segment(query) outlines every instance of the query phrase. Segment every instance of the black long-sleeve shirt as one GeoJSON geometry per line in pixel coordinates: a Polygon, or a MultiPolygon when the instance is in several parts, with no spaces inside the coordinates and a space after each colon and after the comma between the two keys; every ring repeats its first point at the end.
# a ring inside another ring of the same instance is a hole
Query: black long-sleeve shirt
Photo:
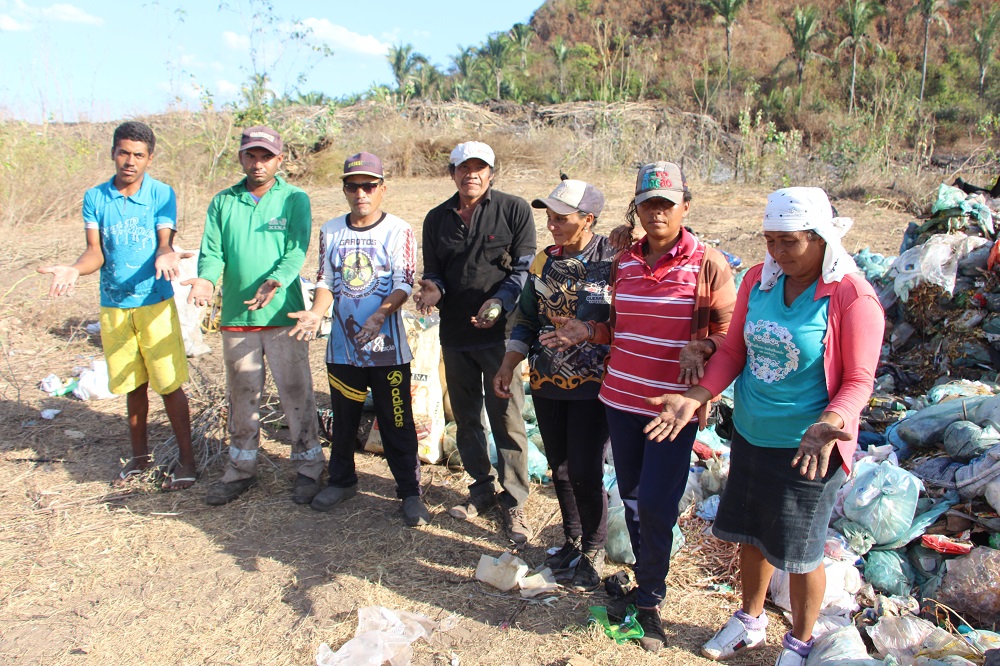
{"type": "Polygon", "coordinates": [[[441,314],[440,337],[443,346],[467,351],[504,341],[508,315],[516,306],[536,249],[536,236],[531,209],[526,200],[490,188],[474,211],[470,224],[466,225],[458,213],[459,193],[428,212],[424,220],[422,249],[424,266],[423,278],[435,282],[443,294],[438,306],[441,314]],[[477,315],[484,302],[491,298],[497,298],[503,303],[503,311],[491,329],[477,329],[469,320],[477,315]]]}

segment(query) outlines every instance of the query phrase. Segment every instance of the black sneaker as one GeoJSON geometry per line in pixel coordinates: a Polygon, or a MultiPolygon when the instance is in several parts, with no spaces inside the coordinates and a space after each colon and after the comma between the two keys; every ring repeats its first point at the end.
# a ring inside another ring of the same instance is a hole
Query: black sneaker
{"type": "Polygon", "coordinates": [[[578,591],[587,592],[595,590],[600,586],[605,564],[605,552],[602,548],[598,550],[583,553],[577,565],[575,573],[570,584],[571,589],[578,591]]]}
{"type": "Polygon", "coordinates": [[[641,648],[649,652],[655,653],[664,647],[666,640],[659,611],[657,608],[649,609],[639,608],[637,612],[637,619],[644,632],[644,636],[638,640],[641,648]]]}
{"type": "Polygon", "coordinates": [[[344,488],[332,486],[328,486],[319,492],[312,500],[310,504],[311,508],[318,511],[325,512],[329,511],[339,504],[355,496],[357,492],[357,484],[344,488]]]}
{"type": "Polygon", "coordinates": [[[582,552],[580,548],[580,538],[567,540],[561,548],[555,553],[547,557],[544,562],[544,566],[555,572],[571,569],[574,565],[576,560],[581,556],[582,552]]]}
{"type": "Polygon", "coordinates": [[[525,511],[523,507],[515,507],[503,511],[503,519],[508,538],[514,543],[519,545],[527,542],[532,537],[532,531],[527,519],[525,511]]]}

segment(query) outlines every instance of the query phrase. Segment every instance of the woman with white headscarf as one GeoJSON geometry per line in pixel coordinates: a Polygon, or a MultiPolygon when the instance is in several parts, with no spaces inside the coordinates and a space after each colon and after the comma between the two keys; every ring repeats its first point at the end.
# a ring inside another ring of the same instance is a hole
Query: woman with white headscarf
{"type": "Polygon", "coordinates": [[[658,441],[673,439],[700,408],[735,380],[734,423],[730,473],[712,532],[720,539],[741,544],[742,607],[701,649],[706,658],[722,660],[765,643],[764,599],[775,568],[789,572],[793,630],[785,634],[776,666],[801,666],[812,647],[812,628],[818,617],[825,591],[824,542],[837,491],[849,472],[856,443],[860,413],[871,394],[884,330],[884,315],[876,295],[840,242],[852,221],[836,217],[825,193],[820,188],[792,187],[769,195],[763,223],[767,249],[765,262],[750,269],[741,284],[728,336],[706,365],[703,377],[684,394],[665,395],[654,400],[664,408],[647,426],[648,434],[658,441]]]}

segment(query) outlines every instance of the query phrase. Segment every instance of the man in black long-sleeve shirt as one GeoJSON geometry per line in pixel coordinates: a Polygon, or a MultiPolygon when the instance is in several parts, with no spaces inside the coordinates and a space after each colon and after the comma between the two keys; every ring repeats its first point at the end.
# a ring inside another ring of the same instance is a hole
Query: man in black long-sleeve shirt
{"type": "Polygon", "coordinates": [[[473,141],[460,144],[451,152],[449,171],[459,191],[427,214],[423,227],[423,275],[413,299],[424,314],[437,305],[441,314],[440,334],[449,394],[457,425],[456,443],[466,471],[473,479],[468,500],[448,511],[455,518],[468,519],[499,503],[507,534],[516,544],[528,541],[532,533],[523,508],[528,494],[527,441],[522,417],[523,387],[520,381],[511,384],[512,398],[498,399],[492,389],[492,380],[503,361],[508,317],[514,311],[537,246],[532,211],[525,200],[492,189],[495,157],[489,145],[473,141]],[[497,476],[503,491],[497,496],[481,415],[484,402],[498,452],[497,476]]]}

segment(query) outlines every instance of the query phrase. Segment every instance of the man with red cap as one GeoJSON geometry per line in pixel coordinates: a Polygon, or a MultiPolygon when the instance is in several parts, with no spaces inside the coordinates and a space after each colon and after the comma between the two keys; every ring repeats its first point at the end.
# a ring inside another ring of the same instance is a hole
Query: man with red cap
{"type": "Polygon", "coordinates": [[[205,500],[210,506],[229,503],[253,485],[259,442],[259,402],[265,379],[265,357],[276,384],[292,442],[291,458],[298,472],[291,499],[299,504],[309,504],[320,489],[319,480],[326,462],[318,437],[318,423],[308,356],[308,340],[288,336],[294,322],[288,314],[306,309],[299,279],[311,233],[311,207],[307,194],[277,175],[283,161],[281,136],[270,127],[258,126],[243,130],[238,158],[247,178],[217,194],[209,205],[196,278],[182,283],[193,286],[188,300],[200,306],[210,302],[216,282],[222,277],[224,286],[220,326],[229,400],[230,455],[221,479],[210,486],[205,500]]]}

